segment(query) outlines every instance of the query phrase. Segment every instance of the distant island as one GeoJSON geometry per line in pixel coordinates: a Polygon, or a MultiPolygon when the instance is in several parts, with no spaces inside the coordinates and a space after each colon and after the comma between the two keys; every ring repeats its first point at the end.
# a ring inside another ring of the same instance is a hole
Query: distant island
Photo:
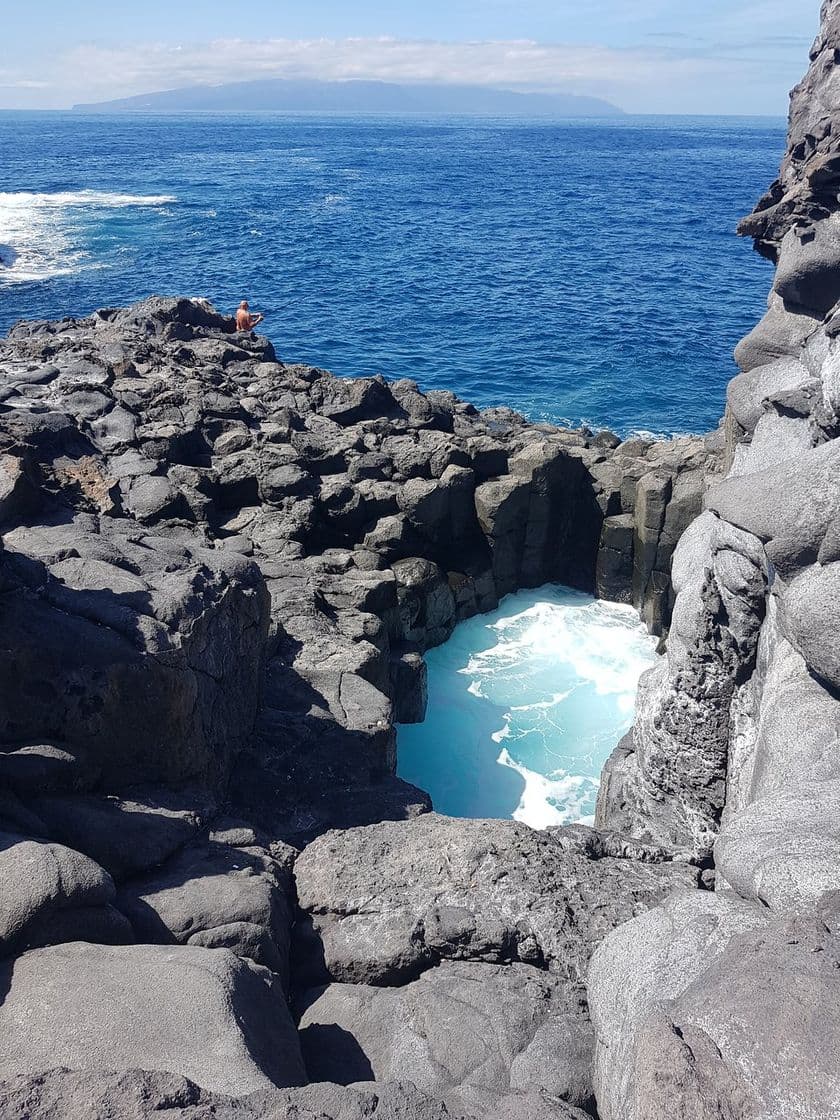
{"type": "Polygon", "coordinates": [[[466,85],[403,85],[378,81],[333,81],[268,79],[215,85],[202,85],[138,95],[115,100],[75,105],[73,111],[86,112],[292,111],[297,112],[446,113],[451,114],[556,118],[581,117],[614,117],[623,115],[623,111],[606,100],[566,93],[528,93],[466,85]]]}

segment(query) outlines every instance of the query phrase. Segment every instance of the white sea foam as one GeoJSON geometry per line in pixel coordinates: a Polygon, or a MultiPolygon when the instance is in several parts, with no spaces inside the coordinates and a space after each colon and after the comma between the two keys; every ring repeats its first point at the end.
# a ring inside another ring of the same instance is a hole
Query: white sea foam
{"type": "Polygon", "coordinates": [[[507,601],[510,614],[503,607],[493,621],[483,623],[494,639],[491,647],[468,654],[457,673],[468,678],[467,692],[478,700],[497,705],[501,725],[488,738],[502,750],[495,761],[521,775],[525,787],[513,817],[535,828],[591,819],[597,794],[599,773],[605,757],[632,722],[638,679],[655,660],[654,643],[632,608],[599,601],[577,592],[546,589],[545,595],[517,610],[518,595],[507,601]]]}
{"type": "Polygon", "coordinates": [[[550,700],[536,702],[531,704],[511,706],[511,712],[522,712],[538,710],[549,710],[558,706],[568,699],[573,690],[567,690],[565,692],[554,694],[550,700]]]}
{"type": "Polygon", "coordinates": [[[542,829],[588,819],[583,811],[591,806],[599,785],[598,780],[588,776],[572,775],[559,771],[547,776],[537,773],[514,760],[507,750],[503,748],[498,759],[499,764],[515,771],[523,778],[525,785],[519,804],[513,814],[513,818],[536,829],[542,829]]]}
{"type": "Polygon", "coordinates": [[[0,192],[0,283],[8,284],[44,280],[59,276],[72,274],[84,268],[104,267],[103,262],[96,260],[87,246],[86,229],[101,212],[131,207],[148,207],[161,208],[178,200],[172,195],[141,195],[93,190],[58,192],[0,192]]]}
{"type": "MultiPolygon", "coordinates": [[[[570,603],[539,602],[522,612],[495,622],[490,627],[498,636],[498,642],[490,649],[474,654],[460,672],[473,678],[469,691],[482,696],[482,682],[502,675],[507,676],[528,661],[536,659],[554,664],[564,663],[572,668],[577,678],[592,683],[600,695],[634,697],[639,676],[651,663],[651,643],[649,636],[632,608],[579,596],[581,600],[570,603]]],[[[553,700],[540,702],[543,707],[553,707],[568,697],[558,694],[553,700]]]]}

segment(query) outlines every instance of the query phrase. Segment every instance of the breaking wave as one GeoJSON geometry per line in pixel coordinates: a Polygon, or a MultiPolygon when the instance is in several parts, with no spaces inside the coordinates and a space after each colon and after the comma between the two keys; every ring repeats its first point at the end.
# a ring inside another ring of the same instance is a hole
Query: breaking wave
{"type": "Polygon", "coordinates": [[[107,267],[95,252],[96,239],[102,234],[101,223],[116,211],[137,208],[162,208],[177,200],[171,195],[141,195],[93,190],[60,192],[0,192],[0,284],[35,282],[73,274],[84,269],[107,267]]]}
{"type": "Polygon", "coordinates": [[[655,662],[655,644],[631,608],[597,601],[581,593],[558,587],[510,596],[495,614],[462,623],[447,644],[429,653],[429,713],[423,725],[399,729],[399,774],[430,792],[437,809],[453,816],[512,817],[538,829],[593,818],[601,767],[618,740],[632,725],[638,677],[655,662]]]}

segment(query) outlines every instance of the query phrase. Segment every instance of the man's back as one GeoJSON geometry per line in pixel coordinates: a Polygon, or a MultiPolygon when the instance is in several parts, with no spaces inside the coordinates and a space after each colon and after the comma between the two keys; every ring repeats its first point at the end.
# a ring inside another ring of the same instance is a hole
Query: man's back
{"type": "Polygon", "coordinates": [[[239,331],[250,331],[261,322],[264,318],[262,314],[252,315],[247,300],[243,300],[237,310],[235,315],[236,329],[239,331]]]}

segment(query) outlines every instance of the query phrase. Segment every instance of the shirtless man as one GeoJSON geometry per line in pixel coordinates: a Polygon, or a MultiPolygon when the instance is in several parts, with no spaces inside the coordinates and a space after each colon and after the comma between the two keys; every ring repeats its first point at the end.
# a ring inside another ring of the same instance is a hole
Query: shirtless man
{"type": "Polygon", "coordinates": [[[250,313],[248,300],[243,300],[237,310],[235,318],[237,331],[249,331],[263,321],[264,317],[261,313],[253,315],[250,313]]]}

